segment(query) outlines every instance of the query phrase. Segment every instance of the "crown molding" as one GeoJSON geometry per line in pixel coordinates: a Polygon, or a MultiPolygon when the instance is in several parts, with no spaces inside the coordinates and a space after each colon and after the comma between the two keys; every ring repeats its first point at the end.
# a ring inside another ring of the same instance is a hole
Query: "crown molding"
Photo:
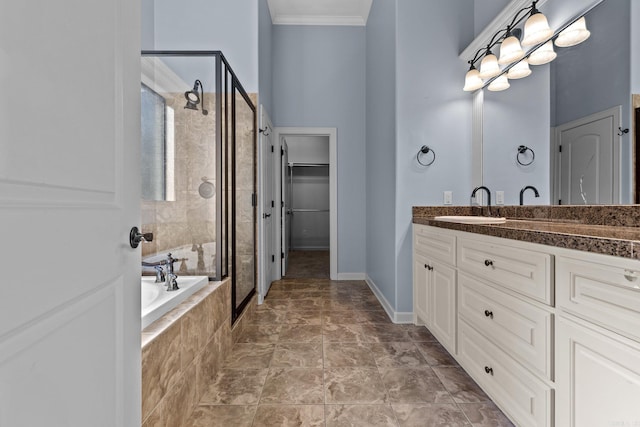
{"type": "Polygon", "coordinates": [[[273,25],[309,25],[332,26],[366,26],[373,0],[267,0],[267,3],[273,25]]]}
{"type": "Polygon", "coordinates": [[[366,26],[366,19],[361,16],[328,16],[306,15],[278,15],[272,18],[273,25],[309,25],[332,26],[366,26]]]}

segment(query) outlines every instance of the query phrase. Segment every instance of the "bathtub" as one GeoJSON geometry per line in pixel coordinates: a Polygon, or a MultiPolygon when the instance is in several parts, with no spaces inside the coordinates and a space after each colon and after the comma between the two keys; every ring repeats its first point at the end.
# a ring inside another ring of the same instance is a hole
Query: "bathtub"
{"type": "Polygon", "coordinates": [[[166,291],[166,287],[164,283],[155,283],[155,276],[143,276],[141,279],[141,310],[142,330],[169,311],[174,308],[207,284],[209,280],[207,276],[178,276],[177,282],[180,289],[175,291],[166,291]]]}

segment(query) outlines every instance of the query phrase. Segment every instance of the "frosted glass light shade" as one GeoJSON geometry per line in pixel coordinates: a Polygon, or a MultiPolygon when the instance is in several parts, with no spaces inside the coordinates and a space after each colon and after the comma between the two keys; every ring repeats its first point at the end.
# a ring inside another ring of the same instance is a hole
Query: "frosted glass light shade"
{"type": "Polygon", "coordinates": [[[561,47],[568,47],[576,45],[586,40],[590,37],[590,31],[587,30],[586,25],[586,21],[583,16],[569,26],[558,35],[555,42],[556,46],[561,47]]]}
{"type": "Polygon", "coordinates": [[[525,54],[521,46],[518,38],[514,36],[508,36],[502,43],[500,49],[500,57],[498,63],[502,65],[507,65],[512,63],[523,58],[525,54]]]}
{"type": "Polygon", "coordinates": [[[518,79],[526,77],[530,75],[532,71],[529,66],[528,60],[524,59],[516,64],[508,71],[507,75],[508,79],[518,79]]]}
{"type": "Polygon", "coordinates": [[[534,46],[547,40],[553,35],[553,31],[549,26],[547,19],[544,14],[537,12],[530,16],[525,23],[524,32],[524,37],[522,41],[522,46],[534,46]]]}
{"type": "Polygon", "coordinates": [[[542,65],[550,62],[554,60],[557,55],[553,48],[553,44],[551,40],[550,40],[534,52],[529,56],[528,61],[530,65],[542,65]]]}
{"type": "Polygon", "coordinates": [[[483,79],[488,79],[496,76],[501,73],[496,56],[489,51],[486,56],[482,59],[480,69],[479,76],[483,79]]]}
{"type": "Polygon", "coordinates": [[[463,90],[469,92],[471,92],[479,89],[483,86],[483,82],[481,78],[477,69],[473,68],[467,72],[465,79],[465,84],[463,90]]]}
{"type": "Polygon", "coordinates": [[[507,76],[503,74],[504,75],[501,75],[497,78],[490,84],[489,83],[488,90],[491,91],[502,91],[508,89],[510,86],[507,76]]]}

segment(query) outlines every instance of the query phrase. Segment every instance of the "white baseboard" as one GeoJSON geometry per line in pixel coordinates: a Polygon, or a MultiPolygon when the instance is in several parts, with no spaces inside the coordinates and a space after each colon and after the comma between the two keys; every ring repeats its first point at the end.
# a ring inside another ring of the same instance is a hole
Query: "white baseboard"
{"type": "Polygon", "coordinates": [[[338,273],[338,277],[337,280],[366,280],[367,277],[365,273],[338,273]]]}
{"type": "Polygon", "coordinates": [[[413,312],[396,312],[392,306],[374,282],[367,274],[366,276],[366,282],[372,291],[379,301],[393,323],[400,324],[413,324],[413,312]]]}

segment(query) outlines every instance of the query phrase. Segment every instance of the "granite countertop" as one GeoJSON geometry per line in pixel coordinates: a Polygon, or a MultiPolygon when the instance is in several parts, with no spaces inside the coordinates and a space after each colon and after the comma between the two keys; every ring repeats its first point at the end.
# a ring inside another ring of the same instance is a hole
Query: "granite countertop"
{"type": "Polygon", "coordinates": [[[507,218],[506,223],[486,225],[453,223],[434,220],[435,215],[482,215],[481,208],[461,207],[413,207],[413,223],[528,242],[640,260],[640,227],[628,225],[635,224],[640,207],[616,209],[612,206],[596,207],[588,211],[581,205],[577,219],[575,213],[563,206],[564,213],[552,212],[554,207],[545,207],[513,207],[521,217],[514,217],[510,214],[517,213],[509,207],[502,208],[498,214],[507,218]],[[620,223],[625,225],[602,225],[612,214],[615,209],[616,224],[620,223]],[[572,213],[568,217],[562,218],[565,213],[572,213]]]}

